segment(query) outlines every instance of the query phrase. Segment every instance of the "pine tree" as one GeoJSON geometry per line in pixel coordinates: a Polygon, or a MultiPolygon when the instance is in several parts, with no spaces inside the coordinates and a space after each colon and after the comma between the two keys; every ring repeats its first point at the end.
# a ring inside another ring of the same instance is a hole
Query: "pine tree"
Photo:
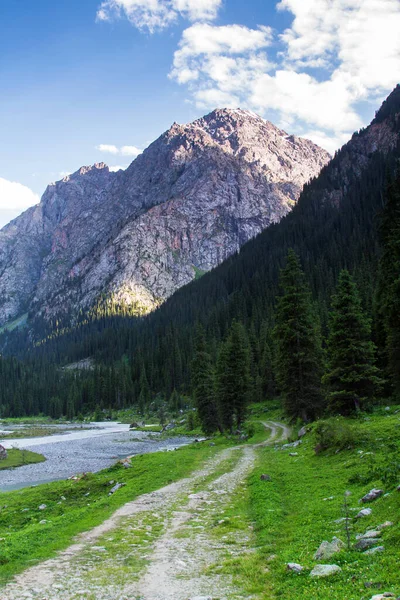
{"type": "Polygon", "coordinates": [[[378,343],[385,352],[389,373],[396,395],[400,397],[400,170],[395,180],[388,183],[385,196],[386,203],[381,216],[380,232],[382,251],[379,267],[379,275],[376,298],[377,327],[378,331],[378,343]]]}
{"type": "Polygon", "coordinates": [[[250,352],[245,333],[244,327],[241,323],[234,321],[231,327],[227,341],[222,345],[217,365],[217,376],[216,380],[217,400],[222,425],[224,429],[232,431],[234,425],[239,429],[244,421],[251,388],[250,383],[250,352]]]}
{"type": "Polygon", "coordinates": [[[275,361],[275,367],[277,382],[283,397],[284,408],[288,416],[293,420],[300,418],[304,421],[312,420],[324,410],[324,401],[321,383],[323,360],[320,335],[317,317],[313,309],[310,292],[300,265],[299,259],[293,250],[289,250],[286,267],[281,272],[280,284],[282,289],[282,295],[278,298],[274,336],[276,348],[275,361]]]}
{"type": "Polygon", "coordinates": [[[207,351],[204,329],[199,325],[196,330],[195,349],[191,371],[191,377],[193,393],[193,398],[196,406],[202,429],[205,434],[210,434],[216,431],[219,427],[217,408],[215,399],[214,380],[214,376],[210,354],[207,351]]]}
{"type": "Polygon", "coordinates": [[[323,379],[329,387],[329,407],[332,412],[347,415],[366,408],[368,402],[373,398],[381,383],[379,376],[379,371],[375,365],[375,346],[371,340],[371,330],[370,323],[363,312],[358,291],[353,279],[347,269],[340,272],[336,294],[332,297],[332,309],[330,315],[330,328],[327,351],[328,359],[328,367],[323,379]]]}
{"type": "Polygon", "coordinates": [[[145,409],[150,401],[151,397],[146,371],[144,364],[143,364],[141,369],[140,378],[140,391],[138,404],[139,406],[139,411],[142,416],[144,415],[145,409]]]}

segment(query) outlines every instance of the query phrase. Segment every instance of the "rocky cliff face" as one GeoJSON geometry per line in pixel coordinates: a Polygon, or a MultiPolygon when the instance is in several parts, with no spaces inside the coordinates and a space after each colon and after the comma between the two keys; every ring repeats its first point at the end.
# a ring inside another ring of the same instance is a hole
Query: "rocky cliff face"
{"type": "Polygon", "coordinates": [[[102,292],[128,304],[135,303],[142,311],[148,311],[199,274],[214,267],[240,248],[246,242],[271,224],[279,221],[296,202],[305,182],[317,175],[330,156],[310,141],[289,135],[249,111],[223,109],[215,111],[190,125],[175,124],[136,159],[126,171],[111,173],[104,163],[86,167],[47,188],[39,205],[29,210],[0,231],[0,325],[28,310],[46,317],[90,307],[102,292]]]}

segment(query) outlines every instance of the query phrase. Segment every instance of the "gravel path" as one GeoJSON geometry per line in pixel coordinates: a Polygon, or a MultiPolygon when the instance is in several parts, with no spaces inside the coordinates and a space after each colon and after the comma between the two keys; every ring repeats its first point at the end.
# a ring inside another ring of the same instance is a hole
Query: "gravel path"
{"type": "MultiPolygon", "coordinates": [[[[235,532],[234,548],[229,540],[215,539],[209,528],[219,520],[252,469],[255,458],[255,449],[249,446],[224,450],[208,462],[204,468],[191,476],[152,493],[144,495],[122,507],[100,526],[78,537],[75,544],[51,559],[22,573],[0,591],[0,600],[20,600],[26,598],[45,600],[76,600],[80,598],[87,600],[185,600],[202,597],[223,600],[236,600],[244,597],[234,586],[230,576],[208,568],[222,563],[226,556],[251,552],[253,542],[250,530],[235,532]]],[[[278,437],[283,441],[287,432],[284,425],[268,422],[264,425],[273,431],[269,443],[275,443],[278,437]]]]}

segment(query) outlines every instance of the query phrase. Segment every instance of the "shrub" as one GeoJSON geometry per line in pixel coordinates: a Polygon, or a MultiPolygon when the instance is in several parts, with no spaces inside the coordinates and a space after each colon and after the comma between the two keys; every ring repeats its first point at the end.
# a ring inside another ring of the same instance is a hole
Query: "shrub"
{"type": "Polygon", "coordinates": [[[354,429],[350,426],[341,418],[337,418],[333,419],[330,419],[318,421],[315,426],[314,429],[316,444],[315,449],[316,453],[331,449],[338,450],[349,449],[355,446],[357,439],[354,429]]]}

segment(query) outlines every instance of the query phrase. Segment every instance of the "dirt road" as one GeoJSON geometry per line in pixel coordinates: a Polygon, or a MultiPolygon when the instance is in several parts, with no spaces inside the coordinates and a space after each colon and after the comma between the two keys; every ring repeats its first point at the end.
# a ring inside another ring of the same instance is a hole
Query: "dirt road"
{"type": "MultiPolygon", "coordinates": [[[[252,469],[256,458],[256,447],[242,446],[222,451],[199,471],[191,476],[152,493],[144,495],[125,505],[101,525],[79,536],[75,544],[55,557],[25,571],[0,591],[1,600],[39,599],[46,600],[185,600],[191,598],[217,598],[221,600],[239,599],[244,597],[234,584],[231,575],[224,573],[220,566],[227,557],[252,551],[254,543],[251,528],[234,530],[234,539],[230,535],[216,537],[213,533],[215,527],[224,523],[224,513],[229,509],[252,469]]],[[[263,425],[272,431],[267,443],[272,444],[286,439],[290,432],[284,424],[268,421],[263,425]]]]}

